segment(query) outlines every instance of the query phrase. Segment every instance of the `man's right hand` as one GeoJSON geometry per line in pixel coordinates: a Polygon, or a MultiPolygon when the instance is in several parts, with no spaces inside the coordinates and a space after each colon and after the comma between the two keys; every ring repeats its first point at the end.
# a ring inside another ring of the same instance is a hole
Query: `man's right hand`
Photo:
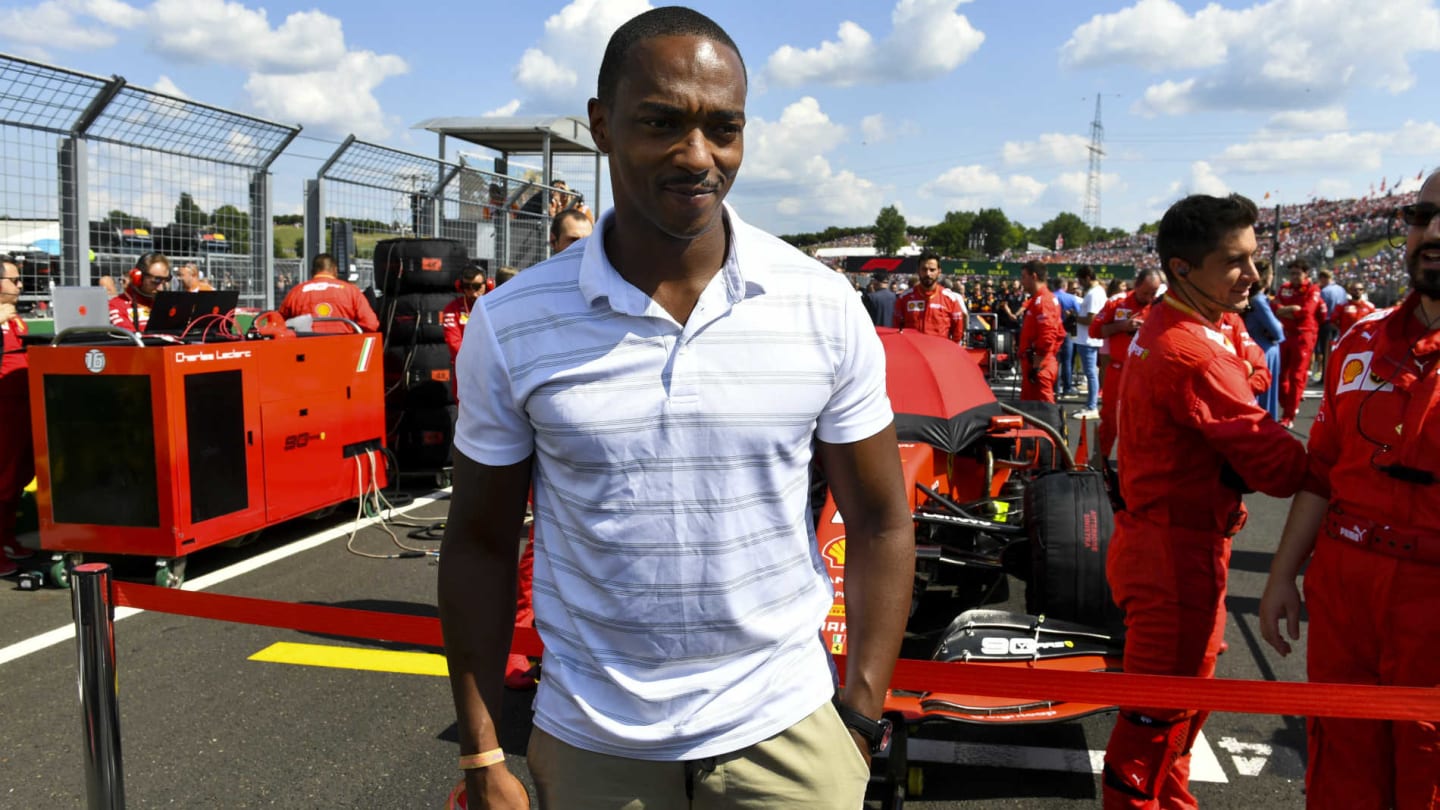
{"type": "Polygon", "coordinates": [[[530,806],[528,794],[523,784],[502,763],[488,767],[466,771],[466,810],[527,810],[530,806]]]}
{"type": "Polygon", "coordinates": [[[1278,576],[1272,573],[1267,581],[1259,606],[1259,619],[1262,638],[1282,656],[1288,655],[1292,650],[1291,646],[1281,635],[1280,623],[1283,618],[1286,625],[1285,629],[1291,640],[1300,640],[1299,626],[1301,599],[1294,577],[1278,576]]]}

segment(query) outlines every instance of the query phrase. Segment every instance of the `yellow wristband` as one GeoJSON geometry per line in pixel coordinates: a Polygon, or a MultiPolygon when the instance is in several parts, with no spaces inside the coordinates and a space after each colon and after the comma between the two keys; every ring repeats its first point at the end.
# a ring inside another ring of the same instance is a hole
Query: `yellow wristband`
{"type": "Polygon", "coordinates": [[[497,748],[475,754],[462,756],[459,759],[459,769],[466,770],[484,768],[503,762],[505,758],[503,749],[497,748]]]}

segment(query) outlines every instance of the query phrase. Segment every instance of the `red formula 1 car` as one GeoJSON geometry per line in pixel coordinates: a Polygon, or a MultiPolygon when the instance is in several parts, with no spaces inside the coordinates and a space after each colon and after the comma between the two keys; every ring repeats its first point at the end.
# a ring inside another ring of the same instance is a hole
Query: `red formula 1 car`
{"type": "MultiPolygon", "coordinates": [[[[980,662],[1005,667],[1037,667],[1075,671],[1118,670],[1123,647],[1121,615],[1111,600],[1105,578],[1105,549],[1114,523],[1102,476],[1077,465],[1056,425],[1064,425],[1055,405],[1024,411],[996,401],[979,366],[956,343],[917,332],[879,328],[887,359],[887,388],[896,416],[898,447],[915,522],[917,557],[912,607],[904,655],[944,661],[980,662]],[[1026,613],[984,608],[1006,600],[1011,576],[1025,582],[1026,613]]],[[[1086,716],[1113,707],[1045,700],[1043,696],[1001,697],[931,691],[889,692],[884,710],[896,729],[883,771],[887,808],[899,808],[921,776],[906,760],[907,735],[932,722],[995,724],[1049,723],[1086,716]]],[[[834,654],[846,653],[844,580],[845,523],[828,495],[816,518],[817,542],[837,593],[823,635],[834,654]]]]}

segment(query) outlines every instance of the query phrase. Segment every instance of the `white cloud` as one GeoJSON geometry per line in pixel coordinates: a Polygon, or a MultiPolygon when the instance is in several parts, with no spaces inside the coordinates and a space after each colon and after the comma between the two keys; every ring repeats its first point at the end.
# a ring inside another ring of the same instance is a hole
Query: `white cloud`
{"type": "Polygon", "coordinates": [[[1292,110],[1279,113],[1271,117],[1266,128],[1273,131],[1304,132],[1327,132],[1342,131],[1348,129],[1348,116],[1345,107],[1337,105],[1308,110],[1292,110]]]}
{"type": "Polygon", "coordinates": [[[1089,139],[1079,135],[1055,133],[1047,133],[1040,136],[1036,141],[1022,142],[1005,142],[1002,152],[1005,163],[1011,165],[1025,165],[1039,162],[1064,164],[1083,163],[1089,160],[1089,139]]]}
{"type": "Polygon", "coordinates": [[[983,43],[985,35],[973,27],[966,16],[955,11],[964,0],[899,0],[891,14],[892,29],[889,35],[879,41],[855,22],[843,21],[838,28],[836,38],[806,50],[785,44],[769,56],[765,69],[766,78],[778,86],[794,86],[811,83],[841,86],[931,79],[948,73],[966,61],[983,43]]]}
{"type": "Polygon", "coordinates": [[[863,139],[867,143],[878,143],[886,140],[889,134],[883,114],[876,113],[862,118],[860,126],[863,139]]]}
{"type": "Polygon", "coordinates": [[[285,122],[296,121],[338,133],[353,133],[362,138],[376,138],[384,136],[388,130],[380,105],[373,93],[374,89],[388,77],[405,73],[409,69],[402,58],[392,55],[379,55],[369,51],[352,51],[344,55],[332,69],[292,75],[255,73],[245,83],[245,88],[257,110],[263,115],[285,122]]]}
{"type": "Polygon", "coordinates": [[[647,0],[574,0],[545,21],[543,35],[537,44],[525,50],[514,70],[515,81],[527,95],[520,106],[537,112],[583,114],[585,101],[595,93],[594,83],[605,47],[614,31],[631,18],[651,8],[647,0]]]}
{"type": "Polygon", "coordinates": [[[981,165],[966,165],[952,168],[933,180],[922,185],[919,191],[922,196],[940,198],[953,210],[969,210],[998,206],[1011,210],[1028,207],[1039,199],[1046,189],[1046,184],[1026,175],[1013,174],[1005,177],[981,165]]]}
{"type": "MultiPolygon", "coordinates": [[[[408,66],[400,56],[348,49],[340,19],[319,11],[292,12],[277,26],[272,26],[266,10],[227,0],[157,0],[143,9],[118,0],[45,0],[33,6],[0,11],[0,37],[22,44],[93,50],[115,45],[118,30],[138,28],[148,49],[183,62],[242,69],[248,73],[244,86],[256,111],[264,115],[340,133],[352,132],[365,137],[380,137],[389,130],[374,91],[386,78],[408,72],[408,66]]],[[[163,94],[186,97],[170,77],[161,75],[154,88],[163,94]]]]}
{"type": "Polygon", "coordinates": [[[1132,65],[1151,71],[1174,71],[1199,74],[1166,80],[1149,88],[1134,109],[1146,115],[1171,115],[1203,110],[1239,110],[1262,111],[1313,109],[1331,106],[1355,89],[1376,89],[1397,94],[1416,82],[1408,60],[1415,53],[1440,50],[1440,13],[1430,0],[1389,0],[1357,15],[1354,4],[1332,0],[1268,0],[1235,10],[1212,3],[1190,15],[1174,0],[1139,0],[1133,5],[1116,13],[1097,15],[1076,29],[1061,50],[1061,64],[1074,68],[1132,65]]]}
{"type": "Polygon", "coordinates": [[[0,10],[0,40],[12,43],[16,51],[32,56],[47,58],[51,49],[92,50],[111,47],[119,40],[113,28],[128,28],[137,23],[140,12],[116,0],[46,0],[35,5],[0,10]]]}
{"type": "Polygon", "coordinates": [[[514,99],[501,106],[492,110],[482,113],[482,117],[508,117],[514,115],[521,105],[520,99],[514,99]]]}
{"type": "MultiPolygon", "coordinates": [[[[1080,212],[1084,206],[1084,197],[1088,182],[1088,172],[1081,171],[1063,173],[1055,178],[1048,187],[1042,201],[1055,208],[1068,211],[1080,212]]],[[[1101,172],[1100,177],[1100,192],[1122,191],[1126,189],[1126,185],[1119,174],[1101,172]]]]}
{"type": "Polygon", "coordinates": [[[847,128],[831,120],[813,97],[804,97],[786,107],[776,121],[751,116],[745,127],[746,154],[736,192],[737,204],[748,208],[772,207],[777,216],[766,224],[778,230],[803,230],[842,222],[858,223],[871,221],[884,202],[885,188],[848,170],[835,170],[825,156],[847,140],[847,128]]]}
{"type": "Polygon", "coordinates": [[[215,63],[238,67],[258,73],[307,73],[329,69],[347,53],[340,19],[318,11],[293,12],[277,27],[272,28],[265,9],[251,9],[241,3],[222,0],[157,0],[149,9],[153,49],[170,57],[198,63],[215,63]]]}
{"type": "Polygon", "coordinates": [[[1216,158],[1216,162],[1232,171],[1243,173],[1316,172],[1359,169],[1373,171],[1381,168],[1387,156],[1428,156],[1440,151],[1440,126],[1432,122],[1407,121],[1400,129],[1389,132],[1340,132],[1317,136],[1288,137],[1262,133],[1254,140],[1228,147],[1216,158]]]}
{"type": "Polygon", "coordinates": [[[182,99],[189,99],[190,97],[174,83],[174,81],[167,76],[162,74],[156,81],[151,89],[166,95],[182,99]]]}

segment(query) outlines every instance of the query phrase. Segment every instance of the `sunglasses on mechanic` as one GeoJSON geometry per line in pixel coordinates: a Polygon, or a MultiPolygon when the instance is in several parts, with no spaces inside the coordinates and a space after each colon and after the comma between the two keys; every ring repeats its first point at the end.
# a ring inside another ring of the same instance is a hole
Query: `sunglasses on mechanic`
{"type": "Polygon", "coordinates": [[[1424,228],[1429,226],[1437,214],[1440,214],[1440,205],[1426,202],[1403,205],[1399,209],[1400,216],[1406,224],[1412,227],[1424,228]]]}
{"type": "Polygon", "coordinates": [[[164,276],[147,274],[144,277],[145,281],[153,283],[168,283],[172,280],[173,276],[168,274],[164,276]]]}

